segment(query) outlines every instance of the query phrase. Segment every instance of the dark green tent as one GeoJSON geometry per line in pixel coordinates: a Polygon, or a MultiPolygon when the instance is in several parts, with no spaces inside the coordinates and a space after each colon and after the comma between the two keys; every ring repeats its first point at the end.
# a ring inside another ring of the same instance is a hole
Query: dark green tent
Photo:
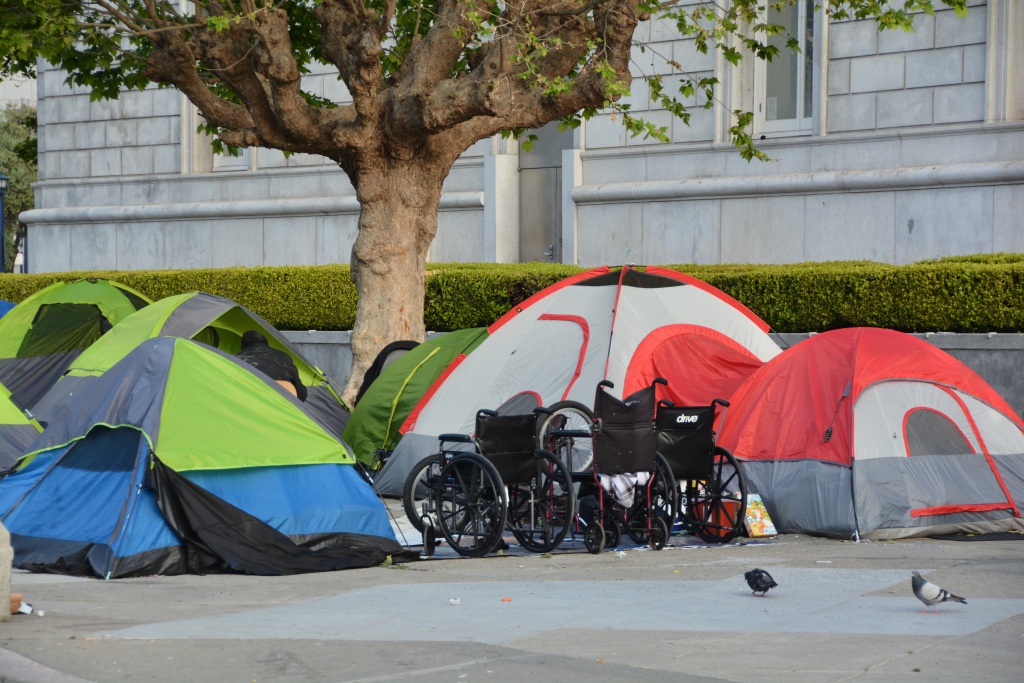
{"type": "Polygon", "coordinates": [[[429,388],[457,357],[471,353],[488,335],[486,328],[471,328],[445,334],[425,342],[408,351],[382,371],[365,392],[352,412],[343,435],[358,460],[379,466],[380,457],[393,450],[401,438],[399,429],[409,414],[429,388]]]}
{"type": "Polygon", "coordinates": [[[75,358],[110,329],[128,316],[152,302],[144,295],[116,282],[94,279],[58,282],[28,297],[0,319],[0,382],[6,386],[19,406],[32,410],[40,399],[58,380],[75,358]]]}

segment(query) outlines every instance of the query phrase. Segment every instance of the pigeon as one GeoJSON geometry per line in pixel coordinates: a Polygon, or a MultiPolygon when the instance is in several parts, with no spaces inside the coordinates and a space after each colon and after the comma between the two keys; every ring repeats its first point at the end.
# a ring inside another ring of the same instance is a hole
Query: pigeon
{"type": "Polygon", "coordinates": [[[745,573],[745,578],[748,585],[754,594],[760,593],[760,597],[764,597],[768,590],[778,585],[773,579],[769,573],[763,569],[755,568],[745,573]]]}
{"type": "Polygon", "coordinates": [[[939,612],[938,603],[948,601],[956,601],[967,605],[967,601],[963,598],[953,594],[922,577],[918,571],[914,570],[912,573],[912,586],[915,596],[925,604],[926,608],[921,612],[929,612],[930,606],[935,605],[935,613],[939,612]]]}

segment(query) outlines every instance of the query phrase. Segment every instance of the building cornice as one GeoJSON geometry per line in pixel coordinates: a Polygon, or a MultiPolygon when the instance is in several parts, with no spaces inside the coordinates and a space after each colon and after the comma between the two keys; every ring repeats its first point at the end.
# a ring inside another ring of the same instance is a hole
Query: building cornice
{"type": "MultiPolygon", "coordinates": [[[[142,222],[286,216],[358,214],[360,210],[359,202],[353,194],[349,196],[239,201],[154,204],[133,206],[87,206],[35,209],[20,213],[19,220],[30,225],[142,222]]],[[[483,192],[453,192],[442,194],[439,208],[444,210],[481,209],[484,205],[483,192]]]]}
{"type": "Polygon", "coordinates": [[[687,199],[710,199],[726,197],[863,192],[1024,183],[1024,161],[1010,161],[844,171],[777,174],[754,176],[711,177],[680,180],[609,183],[577,186],[572,191],[572,198],[579,204],[643,201],[661,201],[687,199]]]}

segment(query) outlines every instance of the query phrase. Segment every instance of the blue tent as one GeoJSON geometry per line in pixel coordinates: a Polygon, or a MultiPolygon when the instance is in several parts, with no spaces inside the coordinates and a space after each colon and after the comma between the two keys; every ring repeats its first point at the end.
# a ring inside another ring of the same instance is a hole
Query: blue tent
{"type": "Polygon", "coordinates": [[[11,534],[17,568],[114,578],[137,575],[227,571],[271,575],[371,566],[391,556],[399,560],[408,554],[396,541],[384,506],[354,466],[355,461],[339,437],[305,411],[304,404],[254,368],[229,355],[188,339],[160,338],[147,341],[90,385],[64,415],[40,436],[18,470],[0,482],[0,518],[11,534]]]}

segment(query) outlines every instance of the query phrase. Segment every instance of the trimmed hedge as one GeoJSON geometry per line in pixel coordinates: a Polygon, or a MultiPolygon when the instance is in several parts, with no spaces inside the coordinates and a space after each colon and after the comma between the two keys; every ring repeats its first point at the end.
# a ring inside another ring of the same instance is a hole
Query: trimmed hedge
{"type": "Polygon", "coordinates": [[[156,271],[98,271],[0,276],[0,299],[17,302],[55,281],[92,277],[114,280],[139,291],[155,301],[170,295],[194,291],[201,291],[226,297],[247,307],[281,330],[336,330],[351,329],[354,322],[357,296],[348,266],[330,265],[326,266],[294,266],[156,271]]]}
{"type": "Polygon", "coordinates": [[[585,269],[570,265],[533,263],[529,264],[476,264],[472,267],[461,265],[430,266],[426,283],[424,320],[428,330],[444,331],[489,325],[519,303],[554,283],[585,269]]]}
{"type": "Polygon", "coordinates": [[[692,272],[698,277],[730,294],[763,318],[778,332],[824,331],[848,326],[876,326],[910,332],[937,331],[962,332],[1024,332],[1024,259],[1000,264],[972,263],[926,263],[903,266],[872,264],[835,268],[829,266],[790,268],[775,266],[737,273],[692,272]]]}
{"type": "MultiPolygon", "coordinates": [[[[852,326],[875,326],[910,332],[933,331],[966,332],[1024,332],[1024,254],[994,254],[932,260],[904,266],[864,262],[805,263],[784,265],[674,265],[666,267],[690,274],[726,291],[763,318],[776,332],[809,332],[852,326]]],[[[0,276],[0,299],[19,301],[55,281],[97,276],[121,282],[155,299],[188,291],[203,291],[227,297],[248,307],[280,329],[350,330],[354,322],[357,295],[346,265],[296,267],[266,267],[168,271],[97,271],[74,273],[0,276]]],[[[584,268],[559,264],[428,264],[425,301],[426,329],[443,331],[488,325],[532,294],[584,268]]]]}

